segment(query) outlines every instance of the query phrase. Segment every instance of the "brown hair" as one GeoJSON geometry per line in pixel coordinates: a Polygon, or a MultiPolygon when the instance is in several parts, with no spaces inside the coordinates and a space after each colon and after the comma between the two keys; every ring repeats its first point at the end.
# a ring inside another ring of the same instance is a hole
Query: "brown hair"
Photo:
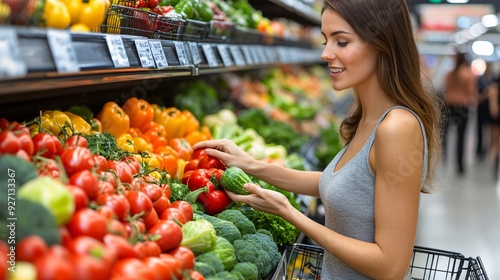
{"type": "MultiPolygon", "coordinates": [[[[423,123],[427,137],[429,154],[427,176],[425,180],[427,186],[434,178],[437,165],[439,161],[441,144],[439,129],[441,121],[439,102],[437,95],[424,87],[420,65],[420,59],[413,31],[412,24],[407,5],[405,0],[325,0],[323,9],[333,9],[345,20],[350,24],[358,35],[363,40],[379,51],[377,67],[379,82],[382,88],[395,103],[408,108],[417,114],[423,123]]],[[[361,118],[362,110],[358,95],[356,95],[356,103],[351,114],[344,119],[340,127],[340,135],[347,144],[353,138],[361,118]]],[[[422,193],[431,191],[424,186],[422,193]]]]}

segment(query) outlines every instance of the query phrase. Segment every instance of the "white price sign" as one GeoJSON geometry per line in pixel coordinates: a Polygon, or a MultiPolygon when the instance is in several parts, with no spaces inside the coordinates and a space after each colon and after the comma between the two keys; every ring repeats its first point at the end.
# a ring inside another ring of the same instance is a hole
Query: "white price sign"
{"type": "Polygon", "coordinates": [[[233,66],[233,62],[231,58],[231,56],[228,49],[228,47],[229,46],[220,44],[216,46],[222,59],[224,66],[227,67],[233,66]]]}
{"type": "Polygon", "coordinates": [[[122,37],[119,35],[107,35],[106,38],[106,42],[108,45],[109,52],[111,55],[111,59],[116,68],[130,67],[130,63],[128,59],[127,52],[124,45],[123,44],[122,37]]]}
{"type": "Polygon", "coordinates": [[[180,64],[184,66],[189,65],[190,63],[185,47],[184,43],[179,41],[174,41],[174,44],[175,48],[180,64]]]}
{"type": "Polygon", "coordinates": [[[201,63],[201,59],[197,43],[193,42],[188,42],[189,50],[190,51],[194,66],[195,65],[197,65],[201,63]]]}
{"type": "Polygon", "coordinates": [[[149,40],[150,47],[155,61],[158,69],[163,69],[169,66],[160,40],[149,40]]]}
{"type": "Polygon", "coordinates": [[[239,46],[235,45],[231,45],[229,48],[229,49],[234,60],[236,65],[239,66],[245,66],[246,63],[242,53],[239,46]]]}
{"type": "Polygon", "coordinates": [[[54,62],[59,73],[64,73],[79,72],[80,70],[75,50],[72,42],[71,33],[67,30],[47,29],[47,38],[48,42],[54,62]]]}
{"type": "Polygon", "coordinates": [[[149,43],[147,39],[139,39],[134,41],[137,51],[142,67],[148,68],[153,67],[155,67],[155,63],[150,47],[149,43]]]}
{"type": "Polygon", "coordinates": [[[207,60],[209,67],[217,67],[218,65],[218,63],[215,55],[211,45],[209,44],[204,44],[203,43],[202,48],[207,59],[207,60]]]}
{"type": "Polygon", "coordinates": [[[251,47],[249,46],[242,46],[242,49],[245,59],[249,65],[255,64],[251,51],[251,47]]]}
{"type": "Polygon", "coordinates": [[[0,27],[0,79],[9,77],[9,78],[25,76],[28,71],[27,66],[23,59],[19,50],[19,46],[17,34],[14,28],[8,27],[0,27]]]}

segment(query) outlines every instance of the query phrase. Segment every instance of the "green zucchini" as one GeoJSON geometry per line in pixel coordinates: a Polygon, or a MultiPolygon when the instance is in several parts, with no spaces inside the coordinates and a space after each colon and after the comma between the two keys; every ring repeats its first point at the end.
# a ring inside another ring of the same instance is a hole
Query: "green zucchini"
{"type": "Polygon", "coordinates": [[[221,177],[220,182],[224,189],[228,190],[236,194],[245,195],[251,194],[242,187],[246,183],[251,183],[252,181],[248,174],[247,174],[239,167],[234,166],[226,169],[223,173],[221,177]]]}

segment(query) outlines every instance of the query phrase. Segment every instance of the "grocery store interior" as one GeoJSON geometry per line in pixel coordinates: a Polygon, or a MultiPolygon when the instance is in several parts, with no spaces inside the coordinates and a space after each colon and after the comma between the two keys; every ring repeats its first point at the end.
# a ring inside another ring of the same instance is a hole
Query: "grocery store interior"
{"type": "MultiPolygon", "coordinates": [[[[184,181],[193,151],[185,148],[205,139],[231,138],[243,149],[256,158],[303,170],[322,170],[341,148],[338,126],[351,107],[354,93],[349,89],[340,92],[332,89],[328,68],[320,58],[323,40],[320,30],[322,0],[312,0],[0,0],[0,134],[17,128],[7,125],[17,121],[28,128],[31,137],[44,132],[56,135],[63,144],[74,134],[88,135],[111,134],[117,150],[128,152],[147,173],[142,173],[159,182],[165,179],[159,170],[167,171],[169,180],[184,181]],[[151,110],[150,119],[139,122],[140,113],[132,107],[151,110]]],[[[444,259],[439,265],[440,270],[456,269],[460,279],[492,279],[500,279],[500,179],[491,150],[491,125],[485,123],[481,132],[482,140],[478,139],[479,107],[475,102],[469,106],[464,145],[464,173],[457,172],[457,126],[450,126],[446,143],[446,156],[439,164],[435,193],[422,194],[416,245],[457,254],[453,258],[462,262],[443,268],[444,259]],[[476,154],[479,140],[484,153],[476,154]]],[[[454,66],[454,57],[457,51],[465,53],[478,80],[489,69],[500,84],[500,0],[408,0],[424,74],[429,77],[434,94],[444,93],[444,77],[454,66]]],[[[47,160],[40,162],[40,149],[32,139],[30,152],[20,143],[14,153],[2,149],[7,136],[1,135],[0,155],[11,153],[36,163],[37,173],[64,181],[65,176],[48,168],[47,160]]],[[[321,202],[313,198],[289,194],[289,199],[315,219],[321,221],[321,202]]],[[[261,228],[271,231],[277,244],[290,244],[290,235],[265,226],[261,219],[261,228]]],[[[279,279],[280,263],[264,273],[267,279],[279,279]]],[[[414,279],[452,279],[448,274],[434,271],[436,277],[416,275],[414,279]]],[[[314,243],[298,232],[292,239],[299,243],[314,243]]],[[[98,153],[108,162],[115,159],[98,147],[93,153],[98,153]]],[[[57,158],[55,150],[51,155],[41,154],[52,162],[57,158]]],[[[100,201],[82,187],[88,200],[100,201]]],[[[7,202],[5,197],[0,214],[4,218],[7,202]]],[[[70,170],[64,165],[67,175],[76,174],[74,168],[70,170]]],[[[36,231],[28,227],[17,232],[36,231]]],[[[155,214],[160,217],[160,210],[154,206],[155,214]]],[[[166,244],[158,244],[166,253],[166,244]]]]}

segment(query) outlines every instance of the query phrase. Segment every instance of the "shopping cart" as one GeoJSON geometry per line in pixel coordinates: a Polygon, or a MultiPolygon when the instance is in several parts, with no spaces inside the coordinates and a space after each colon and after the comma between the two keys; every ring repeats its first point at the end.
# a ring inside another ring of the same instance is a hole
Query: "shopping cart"
{"type": "MultiPolygon", "coordinates": [[[[466,258],[463,254],[455,252],[429,248],[415,245],[410,266],[411,279],[416,280],[489,280],[480,257],[473,258],[471,257],[466,258]]],[[[284,249],[283,257],[276,270],[272,278],[273,280],[298,279],[321,279],[320,275],[324,251],[322,247],[315,245],[297,243],[292,246],[284,249]]]]}

